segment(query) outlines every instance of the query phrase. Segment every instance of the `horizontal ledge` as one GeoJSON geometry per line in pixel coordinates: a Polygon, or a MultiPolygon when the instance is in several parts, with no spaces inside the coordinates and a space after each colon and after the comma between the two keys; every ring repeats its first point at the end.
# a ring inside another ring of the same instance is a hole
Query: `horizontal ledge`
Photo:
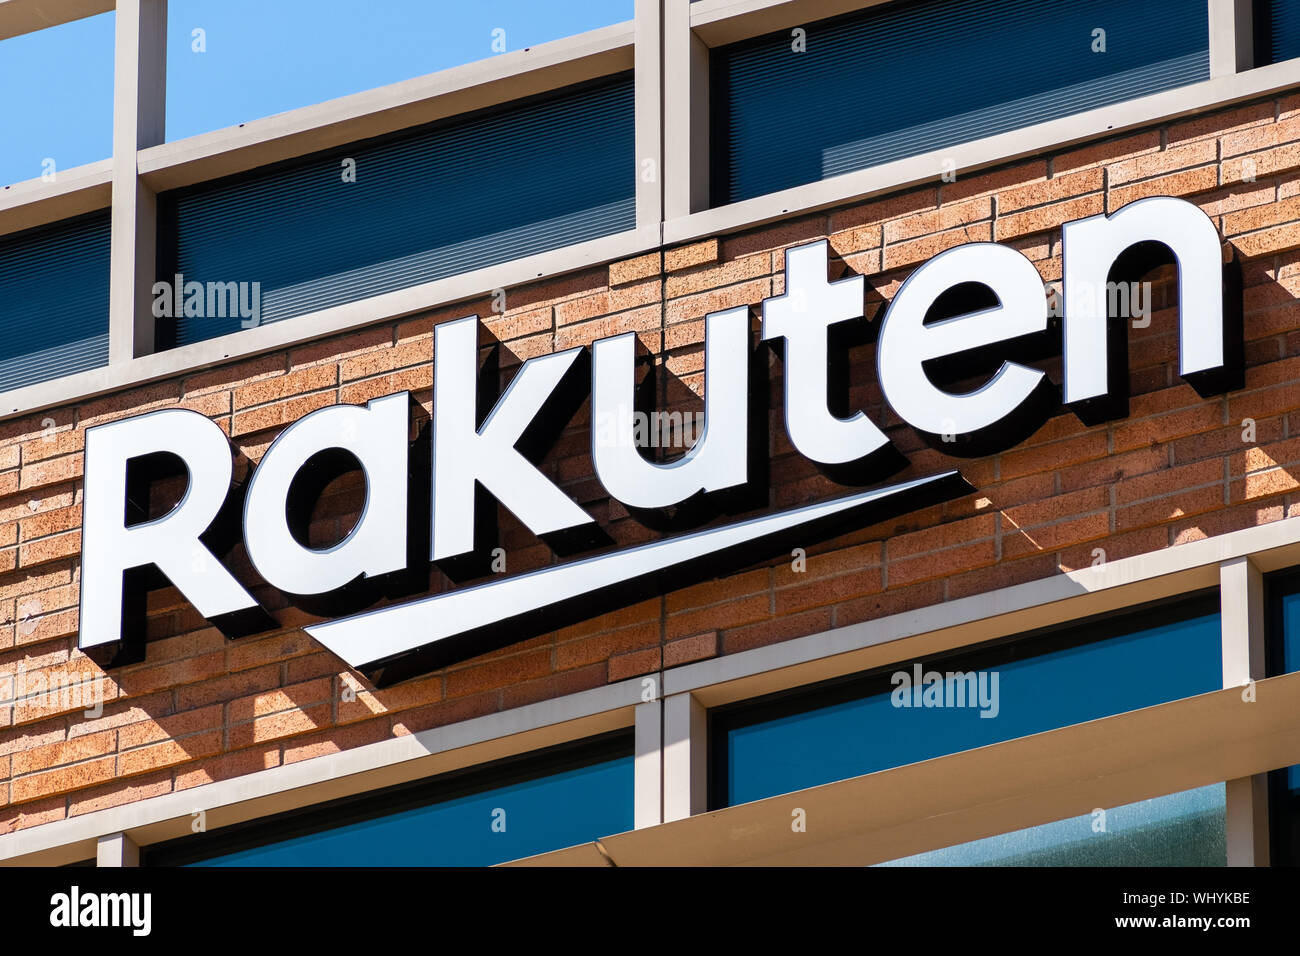
{"type": "Polygon", "coordinates": [[[98,837],[123,831],[140,847],[188,835],[196,813],[204,813],[208,832],[227,826],[526,753],[633,726],[634,708],[640,701],[640,680],[630,680],[257,772],[0,835],[0,866],[55,866],[93,857],[98,837]]]}
{"type": "Polygon", "coordinates": [[[112,159],[105,159],[55,173],[52,181],[34,178],[0,188],[0,240],[8,234],[70,218],[99,209],[107,210],[111,203],[112,179],[112,159]]]}
{"type": "Polygon", "coordinates": [[[676,218],[663,223],[665,244],[682,243],[762,225],[782,218],[816,212],[921,185],[937,183],[946,168],[956,169],[958,177],[1085,141],[1233,105],[1244,100],[1278,94],[1300,84],[1300,58],[1210,80],[917,155],[676,218]]]}
{"type": "Polygon", "coordinates": [[[777,31],[876,6],[889,0],[696,0],[690,4],[690,21],[693,32],[708,46],[717,47],[777,31]]]}
{"type": "Polygon", "coordinates": [[[1218,586],[1220,563],[1247,556],[1265,573],[1300,564],[1300,517],[1287,519],[1116,560],[1100,565],[994,590],[668,670],[664,676],[664,695],[694,693],[705,706],[714,707],[905,661],[922,658],[987,641],[1218,586]]]}
{"type": "Polygon", "coordinates": [[[653,225],[537,254],[250,329],[11,390],[0,394],[0,419],[78,402],[123,389],[224,364],[240,359],[444,307],[488,293],[495,289],[524,285],[637,254],[658,247],[658,228],[653,225]]]}
{"type": "Polygon", "coordinates": [[[0,40],[3,40],[107,12],[115,8],[115,0],[0,0],[0,40]]]}
{"type": "MultiPolygon", "coordinates": [[[[1263,772],[1300,762],[1300,672],[1258,681],[1255,702],[1243,702],[1241,688],[1226,689],[703,814],[649,828],[601,838],[600,845],[617,866],[814,865],[870,865],[1088,813],[1263,772]],[[791,832],[792,808],[804,810],[808,832],[791,832]]],[[[519,865],[593,865],[593,843],[517,861],[519,865]]]]}
{"type": "Polygon", "coordinates": [[[629,21],[325,102],[139,151],[138,168],[144,183],[158,192],[232,174],[438,120],[505,103],[633,68],[633,23],[629,21]]]}

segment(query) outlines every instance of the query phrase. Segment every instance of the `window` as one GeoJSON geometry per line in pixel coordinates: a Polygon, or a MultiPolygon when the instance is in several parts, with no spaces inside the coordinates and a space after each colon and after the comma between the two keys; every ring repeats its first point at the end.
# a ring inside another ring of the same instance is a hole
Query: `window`
{"type": "Polygon", "coordinates": [[[155,303],[160,346],[183,345],[633,228],[635,224],[635,172],[632,80],[626,76],[510,104],[505,107],[167,193],[159,196],[160,282],[184,286],[171,308],[155,303]]]}
{"type": "Polygon", "coordinates": [[[454,67],[633,19],[633,0],[603,0],[599,3],[534,3],[517,0],[479,0],[469,3],[392,0],[367,5],[362,16],[353,0],[168,0],[167,139],[176,140],[454,67]]]}
{"type": "Polygon", "coordinates": [[[0,40],[0,89],[6,92],[0,117],[0,186],[41,178],[48,182],[74,167],[107,159],[112,156],[115,12],[111,11],[0,40]]]}
{"type": "Polygon", "coordinates": [[[1221,642],[1217,593],[1211,592],[1143,610],[1002,640],[930,660],[910,662],[711,713],[711,805],[717,809],[1221,689],[1222,680],[1221,642]]]}
{"type": "Polygon", "coordinates": [[[1300,5],[1293,0],[1254,0],[1254,28],[1255,66],[1262,66],[1280,62],[1300,56],[1300,5]]]}
{"type": "Polygon", "coordinates": [[[633,741],[628,731],[386,790],[147,848],[145,865],[288,866],[474,866],[489,865],[574,845],[633,828],[633,741]]]}
{"type": "Polygon", "coordinates": [[[109,214],[107,210],[0,238],[0,389],[10,389],[107,364],[108,354],[109,306],[109,214]]]}
{"type": "Polygon", "coordinates": [[[881,866],[1226,866],[1226,788],[1222,783],[1113,808],[1099,808],[1089,814],[895,860],[881,866]]]}
{"type": "MultiPolygon", "coordinates": [[[[1277,573],[1267,577],[1266,674],[1275,676],[1300,670],[1300,567],[1277,573]]],[[[1272,864],[1292,866],[1300,864],[1300,765],[1272,771],[1269,776],[1270,860],[1272,864]]]]}
{"type": "Polygon", "coordinates": [[[925,0],[913,3],[896,3],[805,26],[803,38],[782,31],[712,51],[712,205],[725,204],[1157,92],[1209,78],[1207,5],[1201,0],[1145,0],[1139,4],[1099,0],[925,0]]]}

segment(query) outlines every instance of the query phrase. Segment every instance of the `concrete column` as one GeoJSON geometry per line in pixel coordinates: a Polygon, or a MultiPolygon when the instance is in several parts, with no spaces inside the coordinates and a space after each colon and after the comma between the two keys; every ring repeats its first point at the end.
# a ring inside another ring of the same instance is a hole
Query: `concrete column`
{"type": "Polygon", "coordinates": [[[156,198],[140,181],[137,168],[137,150],[165,141],[166,36],[167,0],[118,0],[116,13],[110,297],[110,363],[121,363],[154,350],[154,325],[151,292],[155,277],[156,198]]]}
{"type": "Polygon", "coordinates": [[[635,0],[634,24],[635,132],[637,164],[636,209],[636,223],[638,227],[657,226],[663,219],[663,192],[664,174],[662,96],[662,69],[663,21],[662,0],[635,0]]]}
{"type": "Polygon", "coordinates": [[[1253,0],[1209,0],[1210,78],[1231,75],[1254,67],[1253,30],[1253,0]]]}
{"type": "MultiPolygon", "coordinates": [[[[655,700],[637,705],[635,712],[634,779],[634,828],[639,829],[657,825],[663,821],[662,804],[662,731],[663,709],[662,701],[657,695],[655,700]]],[[[653,679],[657,684],[659,679],[657,675],[653,679]]]]}
{"type": "Polygon", "coordinates": [[[139,867],[139,848],[131,838],[123,831],[98,837],[96,863],[97,867],[139,867]]]}
{"type": "MultiPolygon", "coordinates": [[[[1241,689],[1243,707],[1255,706],[1253,682],[1265,677],[1265,602],[1263,575],[1248,557],[1241,557],[1222,563],[1220,574],[1223,687],[1241,689]]],[[[1226,781],[1227,863],[1231,866],[1267,866],[1269,862],[1269,838],[1267,773],[1226,781]]]]}
{"type": "Polygon", "coordinates": [[[669,822],[707,811],[708,760],[707,749],[707,710],[692,694],[683,693],[670,696],[664,700],[664,742],[663,751],[664,821],[669,822]]]}
{"type": "Polygon", "coordinates": [[[664,148],[665,162],[664,211],[666,219],[674,219],[709,208],[710,75],[708,46],[690,29],[690,0],[664,0],[664,148]]]}

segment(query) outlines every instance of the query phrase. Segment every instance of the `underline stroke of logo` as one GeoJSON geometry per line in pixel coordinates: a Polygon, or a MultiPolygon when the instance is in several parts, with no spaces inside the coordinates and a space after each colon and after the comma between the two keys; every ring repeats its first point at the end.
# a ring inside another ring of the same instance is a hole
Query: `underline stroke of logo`
{"type": "Polygon", "coordinates": [[[543,633],[676,588],[715,578],[776,555],[791,543],[810,543],[971,493],[975,489],[954,470],[822,502],[677,536],[378,609],[306,627],[314,639],[381,686],[543,633]]]}

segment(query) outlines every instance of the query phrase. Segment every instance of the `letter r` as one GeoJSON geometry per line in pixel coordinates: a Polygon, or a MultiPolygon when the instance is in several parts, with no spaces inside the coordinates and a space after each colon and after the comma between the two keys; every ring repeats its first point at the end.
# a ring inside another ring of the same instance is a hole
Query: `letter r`
{"type": "Polygon", "coordinates": [[[146,583],[138,574],[153,567],[179,589],[200,614],[227,633],[245,632],[253,620],[264,621],[264,614],[249,593],[232,577],[200,539],[222,510],[234,470],[229,442],[222,430],[207,417],[187,409],[168,409],[87,429],[86,435],[79,648],[105,666],[116,653],[115,665],[142,658],[146,583]],[[183,497],[167,514],[147,520],[147,487],[136,486],[136,481],[148,481],[169,456],[179,459],[188,477],[183,497]]]}

